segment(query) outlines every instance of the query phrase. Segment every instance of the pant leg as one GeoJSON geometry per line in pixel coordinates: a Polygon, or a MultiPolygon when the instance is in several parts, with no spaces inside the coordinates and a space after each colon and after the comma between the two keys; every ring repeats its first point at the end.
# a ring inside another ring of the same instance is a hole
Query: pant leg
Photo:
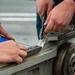
{"type": "Polygon", "coordinates": [[[40,32],[42,27],[46,20],[47,14],[46,16],[46,12],[44,15],[42,19],[42,21],[38,13],[37,14],[36,27],[37,31],[38,39],[40,39],[40,32]]]}
{"type": "Polygon", "coordinates": [[[42,21],[38,13],[37,13],[36,17],[37,15],[36,20],[36,26],[38,39],[40,39],[40,31],[42,27],[42,21]]]}

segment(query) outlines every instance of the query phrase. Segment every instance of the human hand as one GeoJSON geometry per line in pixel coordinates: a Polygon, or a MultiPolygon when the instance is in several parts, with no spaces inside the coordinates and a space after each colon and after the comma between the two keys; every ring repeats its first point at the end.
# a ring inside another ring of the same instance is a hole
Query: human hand
{"type": "Polygon", "coordinates": [[[6,37],[10,39],[10,40],[14,40],[14,38],[7,33],[1,25],[0,23],[0,34],[1,34],[6,37]]]}
{"type": "Polygon", "coordinates": [[[22,59],[25,58],[27,56],[26,49],[23,45],[17,43],[12,40],[11,40],[4,42],[0,43],[0,62],[3,63],[8,63],[13,62],[20,63],[24,60],[22,59]]]}
{"type": "Polygon", "coordinates": [[[73,16],[74,12],[73,8],[70,6],[72,5],[70,5],[65,1],[64,1],[59,4],[54,8],[53,8],[49,14],[47,19],[44,25],[47,25],[45,30],[44,31],[44,35],[45,35],[50,31],[56,31],[64,29],[70,22],[73,16]]]}
{"type": "Polygon", "coordinates": [[[47,12],[47,16],[52,8],[53,4],[53,0],[36,0],[36,4],[37,12],[40,16],[41,20],[42,18],[45,13],[46,12],[47,12]]]}

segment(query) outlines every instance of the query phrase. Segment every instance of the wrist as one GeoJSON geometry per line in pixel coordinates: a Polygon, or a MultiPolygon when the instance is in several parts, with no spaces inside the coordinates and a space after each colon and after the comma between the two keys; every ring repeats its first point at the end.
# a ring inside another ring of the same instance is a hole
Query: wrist
{"type": "Polygon", "coordinates": [[[75,13],[75,0],[64,0],[64,2],[66,2],[73,10],[75,13]]]}

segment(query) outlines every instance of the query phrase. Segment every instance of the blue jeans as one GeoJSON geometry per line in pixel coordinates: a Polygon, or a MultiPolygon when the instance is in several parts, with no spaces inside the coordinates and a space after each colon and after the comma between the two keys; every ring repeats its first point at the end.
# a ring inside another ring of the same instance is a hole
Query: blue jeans
{"type": "MultiPolygon", "coordinates": [[[[40,38],[39,34],[40,36],[40,31],[43,24],[42,25],[42,21],[38,13],[37,12],[37,17],[35,18],[37,18],[36,22],[36,26],[38,38],[39,40],[40,38]]],[[[55,6],[64,0],[53,0],[55,1],[54,6],[55,6]]],[[[44,20],[45,22],[46,17],[44,20]]],[[[44,23],[44,22],[43,21],[43,23],[44,23]]]]}
{"type": "Polygon", "coordinates": [[[37,12],[36,24],[37,34],[39,40],[40,38],[40,31],[42,27],[42,21],[38,13],[37,12]]]}

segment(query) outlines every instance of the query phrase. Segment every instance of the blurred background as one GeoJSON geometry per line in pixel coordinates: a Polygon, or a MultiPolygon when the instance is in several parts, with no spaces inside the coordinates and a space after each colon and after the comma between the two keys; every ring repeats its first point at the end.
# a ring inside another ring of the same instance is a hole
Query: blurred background
{"type": "Polygon", "coordinates": [[[17,42],[24,44],[27,46],[29,46],[36,45],[38,41],[37,37],[36,28],[36,1],[34,0],[0,0],[0,20],[2,25],[7,32],[15,38],[17,42]]]}

